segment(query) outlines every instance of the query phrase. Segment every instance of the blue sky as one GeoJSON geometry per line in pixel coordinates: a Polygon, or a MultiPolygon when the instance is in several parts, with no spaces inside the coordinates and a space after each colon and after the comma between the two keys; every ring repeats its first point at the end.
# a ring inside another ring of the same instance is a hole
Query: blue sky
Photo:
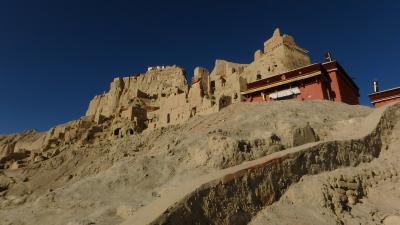
{"type": "Polygon", "coordinates": [[[323,61],[323,53],[328,50],[332,51],[334,57],[355,80],[361,91],[361,104],[370,105],[367,96],[371,90],[371,81],[378,78],[383,89],[400,86],[400,70],[399,63],[400,43],[400,1],[266,1],[229,1],[225,0],[215,1],[140,1],[86,1],[0,0],[0,133],[11,133],[29,129],[45,130],[53,126],[78,118],[84,114],[90,100],[94,95],[107,91],[111,80],[117,76],[126,76],[145,71],[148,65],[175,64],[185,67],[190,77],[195,66],[204,66],[211,70],[217,58],[243,63],[250,63],[255,50],[261,48],[265,40],[271,36],[275,27],[280,27],[282,32],[294,36],[298,44],[309,51],[313,62],[323,61]]]}

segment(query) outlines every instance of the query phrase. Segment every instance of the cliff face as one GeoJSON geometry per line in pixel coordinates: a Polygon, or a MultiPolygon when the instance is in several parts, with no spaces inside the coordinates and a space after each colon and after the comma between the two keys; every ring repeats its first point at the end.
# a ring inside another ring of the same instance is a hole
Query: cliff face
{"type": "Polygon", "coordinates": [[[136,76],[120,78],[115,78],[111,83],[109,92],[96,96],[92,99],[86,112],[86,116],[101,114],[107,117],[111,115],[121,108],[134,104],[143,106],[144,104],[157,107],[159,104],[159,98],[169,96],[169,95],[188,91],[188,84],[185,76],[185,72],[182,68],[174,66],[170,66],[164,68],[154,69],[142,74],[136,76]]]}

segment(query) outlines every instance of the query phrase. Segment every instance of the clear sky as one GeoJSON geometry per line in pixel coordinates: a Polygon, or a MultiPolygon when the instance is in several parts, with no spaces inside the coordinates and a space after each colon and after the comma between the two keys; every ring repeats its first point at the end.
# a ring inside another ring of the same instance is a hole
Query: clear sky
{"type": "Polygon", "coordinates": [[[216,58],[231,60],[240,63],[250,63],[255,50],[261,48],[265,40],[271,36],[275,27],[281,27],[281,33],[292,34],[298,44],[309,51],[313,62],[322,62],[324,51],[331,50],[334,57],[355,80],[361,91],[361,104],[370,105],[367,96],[371,91],[371,81],[376,78],[380,80],[381,88],[400,86],[400,69],[399,65],[400,47],[400,1],[304,1],[288,0],[270,1],[265,0],[241,1],[226,0],[178,1],[169,1],[69,0],[65,1],[47,0],[0,0],[0,133],[11,133],[33,128],[41,130],[78,118],[84,114],[90,100],[96,95],[108,90],[110,81],[117,76],[126,76],[145,71],[149,65],[174,64],[184,66],[191,77],[195,66],[204,66],[211,70],[216,58]]]}

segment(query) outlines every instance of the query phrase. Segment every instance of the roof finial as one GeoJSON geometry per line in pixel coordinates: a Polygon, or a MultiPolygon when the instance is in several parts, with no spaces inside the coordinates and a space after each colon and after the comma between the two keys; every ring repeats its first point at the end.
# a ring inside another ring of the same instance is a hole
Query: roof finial
{"type": "Polygon", "coordinates": [[[375,93],[379,92],[378,80],[374,80],[373,83],[373,92],[375,93]]]}

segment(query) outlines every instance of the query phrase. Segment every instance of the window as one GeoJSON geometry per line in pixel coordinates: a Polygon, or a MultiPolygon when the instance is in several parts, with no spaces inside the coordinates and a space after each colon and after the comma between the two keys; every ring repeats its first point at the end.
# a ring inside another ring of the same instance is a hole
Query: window
{"type": "Polygon", "coordinates": [[[258,75],[257,73],[256,80],[260,80],[262,77],[259,73],[258,75]]]}
{"type": "Polygon", "coordinates": [[[192,117],[196,115],[196,107],[193,107],[191,110],[190,118],[191,117],[192,117]]]}
{"type": "Polygon", "coordinates": [[[210,86],[210,93],[213,94],[214,94],[215,88],[215,81],[211,81],[210,86]]]}
{"type": "Polygon", "coordinates": [[[225,79],[221,77],[221,86],[224,87],[226,83],[226,80],[225,79]]]}

